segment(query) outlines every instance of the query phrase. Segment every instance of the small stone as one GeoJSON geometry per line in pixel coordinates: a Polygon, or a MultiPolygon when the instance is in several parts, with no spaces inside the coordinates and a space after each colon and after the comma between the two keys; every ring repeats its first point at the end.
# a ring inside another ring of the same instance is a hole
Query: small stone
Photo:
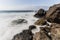
{"type": "Polygon", "coordinates": [[[30,25],[29,28],[29,30],[36,29],[36,26],[34,25],[30,25]]]}

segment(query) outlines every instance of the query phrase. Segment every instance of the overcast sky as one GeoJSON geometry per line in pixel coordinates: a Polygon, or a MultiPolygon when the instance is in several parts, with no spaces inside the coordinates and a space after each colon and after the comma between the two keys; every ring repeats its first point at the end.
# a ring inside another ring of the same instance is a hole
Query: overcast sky
{"type": "Polygon", "coordinates": [[[51,6],[51,5],[60,3],[60,0],[0,0],[0,9],[16,9],[28,7],[35,6],[51,6]]]}

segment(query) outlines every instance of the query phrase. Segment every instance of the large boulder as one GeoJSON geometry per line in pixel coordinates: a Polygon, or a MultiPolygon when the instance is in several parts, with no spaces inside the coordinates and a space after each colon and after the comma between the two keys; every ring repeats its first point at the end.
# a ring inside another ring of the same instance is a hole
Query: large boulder
{"type": "Polygon", "coordinates": [[[32,40],[33,38],[33,33],[29,30],[22,30],[24,31],[20,33],[15,35],[12,40],[32,40]]]}
{"type": "Polygon", "coordinates": [[[39,9],[38,11],[34,16],[34,17],[39,18],[43,17],[44,15],[45,17],[46,11],[43,9],[39,9]]]}
{"type": "Polygon", "coordinates": [[[56,4],[56,5],[51,6],[47,12],[46,11],[46,15],[47,21],[48,21],[52,23],[60,23],[60,4],[56,4]]]}

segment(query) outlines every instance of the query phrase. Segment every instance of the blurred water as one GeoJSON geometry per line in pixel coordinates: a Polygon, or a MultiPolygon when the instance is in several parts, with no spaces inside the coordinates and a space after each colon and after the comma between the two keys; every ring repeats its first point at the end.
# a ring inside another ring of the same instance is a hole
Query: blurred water
{"type": "Polygon", "coordinates": [[[24,13],[0,13],[0,40],[11,40],[15,34],[16,35],[18,33],[22,32],[22,30],[27,29],[28,29],[29,25],[34,25],[34,22],[38,19],[33,16],[35,13],[36,12],[26,12],[24,13]],[[21,24],[17,25],[11,25],[11,23],[14,19],[15,21],[17,19],[26,19],[28,22],[28,24],[22,24],[20,25],[21,24]]]}

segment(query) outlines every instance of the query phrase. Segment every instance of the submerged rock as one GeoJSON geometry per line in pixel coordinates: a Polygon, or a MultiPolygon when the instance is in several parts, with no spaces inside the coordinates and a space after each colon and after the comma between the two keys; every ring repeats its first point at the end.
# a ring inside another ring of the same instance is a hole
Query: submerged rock
{"type": "Polygon", "coordinates": [[[39,18],[45,16],[46,12],[44,9],[39,9],[38,11],[34,16],[34,17],[39,18]]]}
{"type": "Polygon", "coordinates": [[[56,5],[51,6],[47,12],[46,15],[47,21],[51,22],[52,23],[56,23],[60,24],[60,4],[56,4],[56,5]]]}
{"type": "Polygon", "coordinates": [[[23,19],[16,19],[18,20],[14,20],[13,19],[12,24],[18,24],[27,23],[27,20],[23,19]]]}
{"type": "Polygon", "coordinates": [[[29,30],[22,30],[24,31],[20,33],[15,35],[12,40],[32,40],[33,38],[33,33],[29,30]]]}

